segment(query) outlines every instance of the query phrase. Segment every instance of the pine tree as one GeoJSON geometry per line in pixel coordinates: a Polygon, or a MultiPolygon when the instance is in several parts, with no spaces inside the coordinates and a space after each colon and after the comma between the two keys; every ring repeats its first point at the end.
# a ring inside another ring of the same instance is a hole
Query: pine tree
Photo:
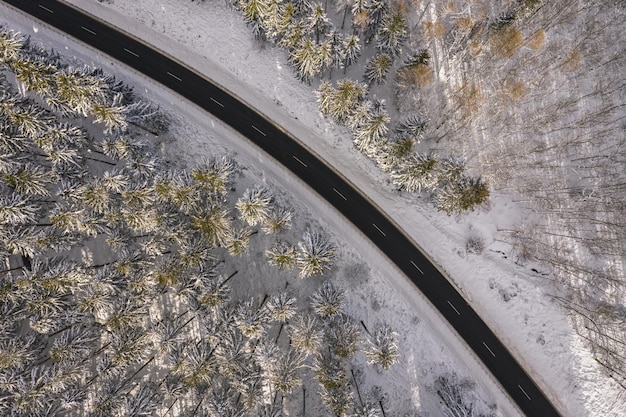
{"type": "Polygon", "coordinates": [[[296,264],[297,255],[295,247],[284,241],[278,240],[274,246],[265,252],[268,259],[268,264],[277,266],[280,269],[289,269],[293,268],[296,264]]]}
{"type": "Polygon", "coordinates": [[[340,313],[341,313],[345,296],[345,290],[337,287],[329,280],[326,280],[322,285],[311,297],[311,306],[316,314],[325,320],[333,317],[340,313]]]}
{"type": "Polygon", "coordinates": [[[392,171],[392,182],[400,189],[406,190],[408,192],[421,192],[422,188],[431,189],[436,185],[438,180],[437,175],[437,168],[438,160],[433,156],[429,154],[423,154],[415,153],[403,161],[397,168],[392,171]]]}
{"type": "Polygon", "coordinates": [[[321,273],[326,270],[329,270],[336,256],[336,246],[331,242],[327,236],[317,231],[312,231],[309,229],[304,234],[302,240],[298,244],[298,248],[296,260],[296,264],[300,271],[299,274],[300,278],[304,278],[321,273]]]}
{"type": "Polygon", "coordinates": [[[369,347],[365,350],[365,354],[368,359],[368,363],[379,366],[384,370],[388,370],[399,361],[398,345],[397,338],[397,333],[392,330],[388,325],[384,324],[374,331],[374,334],[369,337],[369,347]]]}
{"type": "Polygon", "coordinates": [[[321,362],[322,365],[316,365],[320,368],[316,368],[316,377],[320,382],[320,396],[324,404],[337,416],[345,416],[348,411],[353,405],[353,394],[350,388],[345,372],[341,368],[336,369],[342,365],[333,363],[331,367],[321,362]]]}
{"type": "Polygon", "coordinates": [[[442,159],[440,164],[438,177],[440,182],[444,187],[448,184],[453,184],[459,182],[462,178],[465,171],[465,163],[461,160],[457,158],[451,157],[442,159]]]}
{"type": "Polygon", "coordinates": [[[323,72],[332,67],[336,60],[336,56],[337,52],[332,40],[332,38],[330,38],[318,45],[317,51],[318,51],[321,70],[320,72],[323,72]]]}
{"type": "MultiPolygon", "coordinates": [[[[278,44],[278,46],[282,48],[286,48],[291,51],[307,39],[310,34],[305,22],[298,20],[292,20],[292,18],[287,18],[286,21],[288,22],[287,26],[284,26],[284,34],[278,44]]],[[[281,23],[281,27],[283,26],[281,23]]]]}
{"type": "Polygon", "coordinates": [[[287,231],[291,228],[292,224],[292,220],[293,214],[290,210],[284,207],[278,205],[274,205],[273,210],[269,214],[267,218],[264,222],[261,227],[263,232],[267,234],[271,234],[282,233],[287,231]]]}
{"type": "Polygon", "coordinates": [[[284,394],[288,394],[303,383],[299,375],[299,371],[303,366],[306,355],[292,348],[287,348],[286,352],[281,352],[279,357],[281,358],[275,362],[273,371],[269,379],[270,384],[279,392],[284,394]]]}
{"type": "Polygon", "coordinates": [[[387,16],[384,18],[382,26],[378,32],[377,37],[377,48],[394,56],[396,56],[400,54],[402,47],[407,37],[408,31],[407,24],[405,19],[401,12],[397,12],[391,16],[387,16]]]}
{"type": "Polygon", "coordinates": [[[106,102],[106,96],[108,88],[103,78],[94,76],[90,74],[87,68],[81,70],[70,68],[61,71],[57,71],[54,76],[54,84],[55,90],[52,95],[46,99],[47,103],[53,107],[63,112],[82,116],[86,117],[91,115],[95,104],[101,105],[106,102]]]}
{"type": "Polygon", "coordinates": [[[370,3],[367,9],[367,24],[365,36],[365,42],[368,43],[371,41],[378,32],[385,19],[388,15],[389,4],[388,0],[370,0],[370,3]]]}
{"type": "Polygon", "coordinates": [[[365,97],[367,89],[367,85],[351,80],[345,79],[338,81],[335,88],[329,87],[323,83],[318,91],[318,100],[321,105],[321,110],[326,114],[333,118],[336,122],[342,124],[346,122],[359,104],[365,97]],[[326,112],[323,110],[329,110],[326,112]]]}
{"type": "Polygon", "coordinates": [[[296,315],[297,311],[297,299],[292,296],[288,291],[284,291],[271,296],[268,302],[267,306],[269,313],[273,320],[282,323],[284,323],[296,315]]]}
{"type": "Polygon", "coordinates": [[[240,217],[251,226],[263,223],[267,221],[271,213],[273,197],[267,188],[257,186],[246,190],[241,198],[237,199],[236,207],[240,214],[240,217]]]}
{"type": "Polygon", "coordinates": [[[270,317],[267,307],[262,305],[258,308],[256,307],[254,297],[239,304],[236,311],[235,318],[235,324],[244,336],[248,338],[258,339],[266,332],[270,317]]]}
{"type": "Polygon", "coordinates": [[[365,153],[368,155],[374,155],[377,153],[372,151],[372,147],[382,140],[383,136],[387,134],[388,130],[388,123],[390,122],[390,118],[387,112],[383,110],[379,111],[373,111],[368,115],[363,124],[355,131],[354,140],[355,145],[360,151],[365,153]]]}
{"type": "Polygon", "coordinates": [[[118,134],[126,132],[128,128],[128,123],[126,117],[126,108],[120,104],[123,97],[121,94],[117,94],[111,103],[99,103],[97,102],[93,104],[90,112],[94,119],[94,123],[99,123],[104,124],[105,127],[104,134],[114,133],[118,134]]]}
{"type": "Polygon", "coordinates": [[[235,227],[232,233],[228,237],[225,247],[228,249],[229,253],[233,256],[237,256],[243,254],[248,249],[250,242],[251,230],[244,226],[242,227],[235,227]]]}
{"type": "Polygon", "coordinates": [[[372,101],[368,99],[365,99],[357,105],[355,109],[345,123],[347,127],[349,127],[353,133],[356,132],[364,126],[366,125],[371,115],[374,111],[374,106],[372,101]]]}
{"type": "Polygon", "coordinates": [[[316,43],[319,44],[321,36],[326,34],[332,25],[326,14],[324,7],[320,3],[316,3],[312,8],[310,14],[306,17],[306,21],[308,29],[314,33],[316,38],[316,43]]]}
{"type": "Polygon", "coordinates": [[[27,91],[34,91],[42,95],[46,95],[49,94],[53,83],[53,75],[58,69],[52,65],[28,59],[19,59],[19,58],[12,61],[11,66],[16,75],[16,78],[22,82],[27,91]]]}
{"type": "Polygon", "coordinates": [[[409,138],[419,142],[425,129],[427,125],[427,121],[419,115],[412,115],[396,126],[394,130],[397,138],[400,139],[407,139],[409,138]]]}
{"type": "Polygon", "coordinates": [[[193,228],[199,231],[203,239],[207,241],[209,245],[219,247],[224,247],[229,240],[232,233],[232,221],[228,210],[218,204],[213,204],[202,209],[191,217],[191,224],[193,228]]]}
{"type": "Polygon", "coordinates": [[[367,61],[364,76],[366,82],[370,85],[375,83],[378,84],[382,84],[386,79],[390,71],[393,61],[392,56],[386,53],[377,53],[374,57],[367,61]]]}
{"type": "Polygon", "coordinates": [[[434,385],[436,391],[443,405],[443,413],[445,417],[471,417],[475,415],[474,408],[474,404],[468,402],[464,398],[459,384],[456,380],[456,375],[450,376],[441,376],[437,378],[434,385]]]}
{"type": "Polygon", "coordinates": [[[267,15],[267,13],[269,6],[269,2],[266,0],[239,0],[239,5],[243,12],[244,17],[247,22],[251,22],[260,20],[267,15]]]}
{"type": "Polygon", "coordinates": [[[312,79],[314,77],[322,71],[322,65],[318,48],[314,41],[309,38],[302,38],[290,52],[289,61],[296,71],[298,78],[303,81],[309,83],[312,79]]]}
{"type": "MultiPolygon", "coordinates": [[[[200,295],[197,298],[200,304],[214,311],[224,306],[230,300],[231,288],[223,283],[218,281],[215,277],[213,279],[206,281],[202,287],[194,286],[193,290],[196,291],[200,291],[200,295]]],[[[178,293],[181,294],[182,292],[179,285],[178,293]]],[[[193,297],[193,292],[192,292],[187,295],[193,297]]]]}
{"type": "Polygon", "coordinates": [[[37,217],[40,207],[36,205],[29,204],[28,200],[24,200],[23,197],[13,192],[11,195],[7,195],[0,197],[0,224],[4,225],[7,224],[17,225],[22,224],[32,224],[36,222],[37,217]]]}
{"type": "Polygon", "coordinates": [[[359,327],[352,318],[347,315],[342,313],[338,313],[332,317],[327,326],[325,335],[331,350],[337,355],[342,358],[347,358],[352,356],[357,352],[360,336],[359,327]]]}
{"type": "Polygon", "coordinates": [[[50,192],[47,187],[53,180],[48,172],[38,165],[27,163],[11,171],[4,174],[0,177],[14,192],[24,197],[50,196],[50,192]]]}
{"type": "Polygon", "coordinates": [[[0,63],[5,64],[9,63],[19,58],[24,44],[24,40],[18,33],[11,30],[5,30],[0,28],[0,63]]]}
{"type": "Polygon", "coordinates": [[[351,417],[381,417],[380,410],[380,406],[372,401],[366,401],[362,404],[358,404],[355,406],[354,415],[351,417]]]}
{"type": "Polygon", "coordinates": [[[465,211],[472,210],[479,206],[487,201],[490,194],[486,184],[479,178],[475,178],[463,176],[459,180],[447,184],[434,195],[435,205],[439,210],[444,212],[449,215],[454,213],[459,214],[465,211]]]}
{"type": "Polygon", "coordinates": [[[322,346],[322,333],[317,322],[313,316],[299,314],[293,319],[287,327],[287,330],[290,336],[291,345],[296,349],[309,355],[314,353],[322,346]]]}
{"type": "Polygon", "coordinates": [[[343,42],[342,46],[343,66],[344,69],[356,62],[359,57],[361,52],[360,38],[354,34],[347,37],[343,42]]]}
{"type": "Polygon", "coordinates": [[[75,326],[64,332],[57,338],[55,338],[48,352],[49,357],[55,362],[68,363],[73,363],[81,361],[88,357],[98,339],[96,334],[93,329],[85,328],[79,326],[75,326]]]}

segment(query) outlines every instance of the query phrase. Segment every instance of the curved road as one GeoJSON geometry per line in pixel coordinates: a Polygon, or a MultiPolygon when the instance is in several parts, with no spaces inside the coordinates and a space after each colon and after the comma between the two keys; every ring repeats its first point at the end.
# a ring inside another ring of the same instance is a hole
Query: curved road
{"type": "Polygon", "coordinates": [[[488,327],[449,282],[406,235],[401,232],[385,215],[340,176],[307,150],[295,139],[258,113],[208,80],[150,47],[87,15],[56,0],[4,0],[4,1],[119,60],[168,87],[218,117],[257,145],[300,178],[344,215],[404,272],[448,321],[485,364],[524,413],[530,417],[560,417],[559,413],[488,327]]]}

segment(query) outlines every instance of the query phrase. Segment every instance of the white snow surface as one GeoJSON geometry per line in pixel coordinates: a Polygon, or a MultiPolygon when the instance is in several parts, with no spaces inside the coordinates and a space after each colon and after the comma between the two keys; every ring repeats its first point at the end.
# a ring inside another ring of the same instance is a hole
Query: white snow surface
{"type": "MultiPolygon", "coordinates": [[[[514,203],[494,195],[488,209],[458,217],[450,217],[436,212],[423,196],[401,194],[393,190],[383,173],[353,148],[348,131],[326,121],[318,111],[312,87],[298,82],[287,64],[285,52],[256,42],[240,16],[223,2],[210,1],[198,3],[187,0],[112,0],[106,5],[93,0],[67,0],[72,4],[146,41],[217,82],[264,113],[328,162],[377,204],[413,238],[453,281],[471,304],[526,368],[564,415],[573,417],[592,416],[616,417],[626,415],[624,391],[604,375],[572,328],[565,314],[551,298],[541,278],[506,258],[507,246],[494,240],[496,229],[515,222],[519,214],[514,203]],[[488,246],[482,255],[466,254],[465,241],[470,235],[480,235],[488,246]]],[[[498,403],[498,415],[516,416],[520,413],[456,334],[405,277],[339,214],[307,187],[233,131],[172,92],[100,54],[0,5],[1,16],[26,34],[37,34],[37,42],[48,42],[47,47],[64,48],[84,62],[99,66],[134,85],[146,88],[139,93],[159,103],[167,104],[184,118],[184,123],[175,123],[175,134],[182,139],[167,145],[166,154],[192,163],[206,153],[214,153],[224,150],[235,153],[240,161],[263,180],[283,188],[318,222],[338,240],[346,243],[336,277],[346,276],[345,286],[352,294],[351,309],[369,323],[385,320],[400,333],[403,355],[401,365],[407,372],[383,388],[392,395],[391,401],[401,400],[400,391],[411,390],[410,408],[418,409],[422,417],[439,415],[436,397],[422,392],[440,372],[451,369],[476,381],[478,394],[489,404],[498,403]],[[359,271],[341,271],[348,268],[362,268],[367,280],[356,281],[359,271]]],[[[384,378],[367,383],[382,385],[384,378]]]]}

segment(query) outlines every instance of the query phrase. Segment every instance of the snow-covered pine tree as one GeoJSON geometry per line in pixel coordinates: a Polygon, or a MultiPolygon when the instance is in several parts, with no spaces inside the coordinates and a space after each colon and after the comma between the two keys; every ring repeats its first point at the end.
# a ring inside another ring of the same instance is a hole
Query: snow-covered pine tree
{"type": "Polygon", "coordinates": [[[351,317],[342,313],[338,313],[337,315],[333,316],[325,330],[325,336],[331,350],[337,355],[342,358],[348,358],[352,356],[357,352],[360,338],[360,334],[359,327],[351,317]]]}
{"type": "Polygon", "coordinates": [[[393,56],[398,56],[408,35],[408,29],[406,21],[400,10],[398,12],[390,16],[385,17],[377,35],[377,48],[393,56]]]}
{"type": "Polygon", "coordinates": [[[45,170],[41,165],[36,165],[32,163],[24,163],[1,175],[0,178],[5,184],[17,194],[27,198],[41,196],[49,196],[50,192],[48,186],[53,180],[49,171],[45,170]]]}
{"type": "Polygon", "coordinates": [[[438,173],[439,182],[445,187],[446,184],[455,183],[461,180],[465,172],[466,167],[464,161],[458,158],[452,157],[448,157],[441,160],[440,163],[438,173]]]}
{"type": "Polygon", "coordinates": [[[230,235],[229,235],[225,245],[229,253],[233,256],[237,256],[243,254],[248,249],[250,242],[251,230],[244,226],[235,227],[230,235]]]}
{"type": "Polygon", "coordinates": [[[341,54],[343,57],[343,62],[344,74],[347,67],[355,63],[361,54],[361,46],[359,37],[355,34],[351,34],[345,38],[342,44],[342,49],[341,54]]]}
{"type": "Polygon", "coordinates": [[[286,26],[284,33],[278,44],[281,48],[285,48],[290,51],[298,46],[305,39],[310,37],[310,32],[307,27],[305,22],[301,20],[290,21],[288,26],[286,26]]]}
{"type": "Polygon", "coordinates": [[[390,120],[388,113],[383,109],[370,112],[362,125],[355,130],[354,135],[354,141],[356,148],[367,155],[376,155],[376,151],[371,148],[378,147],[377,145],[387,133],[390,120]]]}
{"type": "Polygon", "coordinates": [[[393,61],[392,56],[387,53],[377,53],[376,55],[367,61],[364,76],[365,81],[370,85],[375,84],[382,84],[386,79],[390,71],[393,61]]]}
{"type": "Polygon", "coordinates": [[[289,291],[282,291],[277,294],[272,295],[269,299],[267,307],[272,320],[282,323],[284,323],[296,315],[297,311],[297,299],[291,295],[289,291]]]}
{"type": "Polygon", "coordinates": [[[397,333],[390,328],[387,324],[383,324],[375,329],[374,333],[368,338],[369,345],[365,351],[365,354],[368,359],[368,363],[374,365],[378,366],[384,370],[388,370],[399,361],[397,333]]]}
{"type": "Polygon", "coordinates": [[[487,201],[490,194],[488,187],[480,178],[474,178],[463,175],[457,181],[448,183],[437,192],[434,197],[435,205],[439,210],[444,212],[449,215],[452,214],[459,214],[465,211],[472,210],[479,206],[487,201]]]}
{"type": "Polygon", "coordinates": [[[309,229],[303,234],[302,240],[298,244],[298,248],[296,258],[296,265],[300,271],[299,274],[300,278],[304,278],[321,273],[326,270],[329,270],[335,259],[337,250],[335,245],[331,242],[328,236],[317,230],[313,231],[309,229]]]}
{"type": "Polygon", "coordinates": [[[113,102],[100,104],[101,103],[93,103],[91,110],[91,114],[94,119],[94,123],[100,123],[105,125],[105,134],[113,133],[118,134],[126,132],[128,128],[128,123],[127,123],[125,106],[121,105],[121,102],[123,98],[122,94],[114,95],[113,102]]]}
{"type": "Polygon", "coordinates": [[[268,264],[277,266],[280,269],[289,269],[293,268],[296,264],[296,260],[297,256],[295,247],[287,242],[282,240],[278,240],[272,248],[268,249],[265,253],[268,259],[268,264]]]}
{"type": "Polygon", "coordinates": [[[365,99],[358,104],[355,109],[346,121],[345,125],[353,132],[357,132],[360,128],[366,124],[374,110],[374,106],[372,101],[368,99],[365,99]]]}
{"type": "Polygon", "coordinates": [[[365,40],[366,44],[370,42],[375,36],[378,32],[385,19],[388,15],[389,7],[389,0],[370,0],[369,6],[367,8],[367,26],[365,32],[365,40]]]}
{"type": "Polygon", "coordinates": [[[419,143],[423,133],[427,125],[427,121],[421,116],[416,114],[410,116],[406,119],[398,124],[394,129],[395,137],[399,139],[412,139],[418,143],[419,143]]]}
{"type": "Polygon", "coordinates": [[[319,52],[319,48],[313,40],[307,37],[302,39],[296,44],[294,48],[290,50],[289,61],[296,71],[297,77],[301,80],[308,83],[318,74],[322,71],[322,66],[321,57],[319,52]]]}
{"type": "Polygon", "coordinates": [[[455,374],[448,376],[439,376],[435,382],[434,387],[443,405],[443,413],[445,417],[473,417],[475,414],[473,403],[469,403],[464,397],[455,374]]]}
{"type": "Polygon", "coordinates": [[[256,186],[246,190],[241,197],[237,200],[236,207],[240,215],[241,219],[245,221],[248,225],[253,226],[266,222],[270,215],[272,208],[273,197],[268,189],[262,186],[256,186]]]}
{"type": "MultiPolygon", "coordinates": [[[[224,197],[232,186],[232,182],[233,176],[239,172],[239,168],[236,162],[230,156],[215,156],[207,159],[201,164],[191,169],[190,176],[196,181],[199,188],[207,191],[211,194],[220,198],[224,197]]],[[[177,177],[181,179],[183,184],[186,174],[182,173],[177,177]]]]}
{"type": "Polygon", "coordinates": [[[198,231],[203,239],[211,246],[222,247],[228,242],[232,233],[232,220],[228,209],[218,204],[209,204],[191,216],[191,224],[192,228],[198,231]]]}
{"type": "Polygon", "coordinates": [[[321,72],[323,72],[332,67],[332,65],[336,62],[336,58],[337,52],[332,40],[332,38],[329,38],[324,41],[318,45],[317,49],[319,56],[321,72]]]}
{"type": "Polygon", "coordinates": [[[306,18],[306,23],[309,30],[315,34],[316,44],[319,44],[321,36],[325,35],[332,26],[332,24],[326,14],[324,7],[321,3],[317,3],[312,6],[310,13],[306,18]]]}
{"type": "Polygon", "coordinates": [[[415,153],[404,160],[397,168],[393,170],[391,175],[393,183],[400,189],[410,192],[421,192],[422,188],[431,189],[436,185],[438,180],[437,175],[437,169],[438,161],[432,154],[427,154],[415,153]]]}
{"type": "Polygon", "coordinates": [[[269,381],[272,386],[275,390],[284,394],[289,394],[296,388],[302,384],[302,382],[299,371],[303,367],[306,356],[304,353],[289,346],[287,349],[279,354],[280,359],[275,362],[269,381]]]}
{"type": "Polygon", "coordinates": [[[281,27],[282,11],[280,0],[268,0],[267,9],[265,14],[260,16],[262,25],[265,29],[265,33],[268,40],[276,44],[284,32],[281,27]]]}
{"type": "Polygon", "coordinates": [[[265,304],[257,307],[254,297],[240,303],[237,307],[234,321],[236,326],[246,338],[259,339],[266,331],[271,317],[265,304]]]}
{"type": "Polygon", "coordinates": [[[236,0],[243,13],[245,19],[248,23],[261,20],[267,15],[267,11],[269,6],[269,0],[236,0]]]}
{"type": "Polygon", "coordinates": [[[6,64],[12,61],[16,60],[20,57],[21,51],[24,45],[24,39],[20,36],[19,32],[15,32],[11,30],[5,30],[4,28],[0,28],[0,64],[6,64]]]}
{"type": "Polygon", "coordinates": [[[287,327],[287,330],[290,336],[291,345],[296,349],[310,355],[316,352],[322,346],[322,333],[315,318],[307,314],[299,314],[291,321],[287,327]]]}
{"type": "Polygon", "coordinates": [[[12,194],[3,196],[0,197],[0,224],[5,225],[33,224],[36,222],[37,216],[41,207],[37,205],[32,204],[22,196],[13,192],[12,194]]]}
{"type": "Polygon", "coordinates": [[[333,103],[333,97],[334,89],[331,83],[327,81],[322,81],[319,86],[315,93],[320,110],[323,114],[328,115],[332,109],[333,103]]]}
{"type": "Polygon", "coordinates": [[[323,319],[326,320],[330,319],[340,313],[341,313],[343,306],[343,302],[345,298],[345,290],[334,285],[331,280],[326,280],[311,297],[311,306],[314,312],[323,319]]]}
{"type": "Polygon", "coordinates": [[[267,218],[264,222],[261,227],[263,232],[267,234],[272,234],[281,233],[285,232],[291,228],[293,215],[292,211],[282,206],[278,205],[274,205],[273,210],[269,214],[267,218]]]}
{"type": "Polygon", "coordinates": [[[329,114],[337,123],[345,123],[361,101],[365,98],[367,87],[365,84],[346,79],[342,79],[336,83],[336,87],[333,89],[330,109],[329,114]]]}
{"type": "Polygon", "coordinates": [[[42,62],[25,58],[23,59],[19,58],[14,60],[10,64],[12,69],[15,73],[18,80],[22,82],[26,91],[33,91],[41,95],[45,95],[49,94],[53,81],[53,75],[58,69],[52,65],[42,62]]]}
{"type": "Polygon", "coordinates": [[[346,381],[345,383],[341,382],[338,382],[332,385],[322,385],[320,388],[320,396],[323,402],[331,411],[335,416],[345,416],[354,403],[353,396],[349,383],[346,381]]]}

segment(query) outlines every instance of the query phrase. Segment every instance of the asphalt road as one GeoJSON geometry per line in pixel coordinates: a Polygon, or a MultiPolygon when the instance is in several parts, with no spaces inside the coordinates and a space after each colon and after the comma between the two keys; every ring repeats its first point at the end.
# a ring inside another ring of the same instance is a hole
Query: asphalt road
{"type": "Polygon", "coordinates": [[[166,86],[216,116],[246,137],[291,171],[323,197],[347,218],[402,270],[447,320],[483,362],[525,414],[530,417],[558,417],[559,413],[488,327],[449,282],[406,236],[380,211],[335,172],[303,147],[294,139],[255,111],[208,80],[146,45],[60,2],[52,0],[2,0],[107,54],[166,86]]]}

